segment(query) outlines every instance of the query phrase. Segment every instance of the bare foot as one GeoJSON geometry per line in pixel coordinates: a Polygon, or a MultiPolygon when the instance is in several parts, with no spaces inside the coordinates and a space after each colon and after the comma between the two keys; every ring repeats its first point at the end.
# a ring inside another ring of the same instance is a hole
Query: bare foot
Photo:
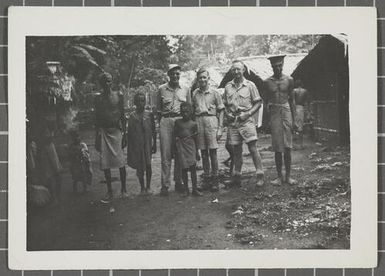
{"type": "Polygon", "coordinates": [[[261,187],[265,184],[264,183],[263,175],[257,175],[257,178],[256,187],[261,187]]]}
{"type": "Polygon", "coordinates": [[[270,182],[272,183],[270,184],[277,186],[281,186],[283,183],[284,182],[282,177],[278,177],[270,182]]]}
{"type": "Polygon", "coordinates": [[[285,182],[290,185],[296,185],[297,183],[297,181],[289,177],[285,179],[287,180],[285,182]]]}

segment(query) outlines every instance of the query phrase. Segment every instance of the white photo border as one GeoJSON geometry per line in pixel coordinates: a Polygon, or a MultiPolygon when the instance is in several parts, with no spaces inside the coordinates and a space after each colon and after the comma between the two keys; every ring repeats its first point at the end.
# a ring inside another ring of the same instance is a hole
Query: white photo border
{"type": "Polygon", "coordinates": [[[377,263],[377,50],[377,24],[375,8],[293,8],[244,8],[238,7],[226,8],[162,8],[89,8],[51,7],[10,7],[8,19],[9,25],[8,71],[9,87],[8,91],[9,109],[9,268],[14,269],[32,270],[53,269],[166,269],[175,268],[302,268],[306,267],[329,268],[362,268],[375,267],[377,263]],[[351,164],[351,191],[352,212],[350,250],[175,250],[79,251],[27,251],[26,196],[26,139],[25,134],[26,36],[111,35],[158,35],[181,34],[189,35],[214,34],[243,34],[247,35],[270,34],[337,34],[342,32],[348,36],[349,47],[350,102],[351,164]]]}

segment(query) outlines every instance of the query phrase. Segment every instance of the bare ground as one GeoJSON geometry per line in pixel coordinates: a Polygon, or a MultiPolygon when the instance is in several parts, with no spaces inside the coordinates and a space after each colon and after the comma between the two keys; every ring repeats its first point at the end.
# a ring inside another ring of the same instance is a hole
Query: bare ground
{"type": "MultiPolygon", "coordinates": [[[[298,181],[298,185],[292,186],[285,185],[277,187],[269,183],[276,175],[274,167],[273,154],[269,149],[270,137],[265,135],[259,141],[265,172],[266,186],[255,189],[252,162],[249,156],[244,157],[242,188],[224,189],[224,184],[218,193],[205,192],[203,197],[190,197],[184,198],[174,192],[165,198],[158,195],[160,187],[160,156],[159,152],[153,156],[153,175],[152,188],[155,193],[151,196],[139,196],[139,185],[133,169],[127,169],[127,186],[130,197],[125,199],[117,198],[120,187],[117,170],[112,172],[115,179],[113,185],[117,197],[110,206],[99,202],[106,190],[102,172],[97,169],[97,154],[90,145],[94,171],[94,179],[90,191],[85,194],[73,194],[71,178],[67,169],[63,175],[63,196],[60,203],[42,208],[30,208],[27,218],[28,250],[110,250],[219,249],[254,249],[349,248],[350,217],[349,150],[345,148],[329,148],[307,141],[305,150],[293,151],[293,177],[298,181]],[[110,212],[111,206],[116,211],[110,212]]],[[[220,163],[228,157],[222,141],[218,154],[220,163]]],[[[92,144],[92,132],[83,132],[84,140],[92,144]]],[[[224,169],[220,171],[223,180],[228,179],[228,172],[224,169]]]]}

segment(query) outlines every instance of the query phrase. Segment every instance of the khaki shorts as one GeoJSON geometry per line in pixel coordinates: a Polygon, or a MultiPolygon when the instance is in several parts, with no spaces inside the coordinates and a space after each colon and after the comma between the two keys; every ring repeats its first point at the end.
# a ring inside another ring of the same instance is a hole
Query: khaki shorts
{"type": "Polygon", "coordinates": [[[229,144],[232,145],[238,145],[244,143],[242,142],[248,143],[257,140],[257,133],[255,123],[253,119],[249,118],[244,122],[240,123],[230,124],[228,127],[228,133],[229,144]]]}
{"type": "Polygon", "coordinates": [[[218,120],[216,116],[198,116],[197,115],[196,120],[198,127],[198,149],[202,150],[209,149],[217,149],[218,147],[217,137],[218,125],[218,120]]]}

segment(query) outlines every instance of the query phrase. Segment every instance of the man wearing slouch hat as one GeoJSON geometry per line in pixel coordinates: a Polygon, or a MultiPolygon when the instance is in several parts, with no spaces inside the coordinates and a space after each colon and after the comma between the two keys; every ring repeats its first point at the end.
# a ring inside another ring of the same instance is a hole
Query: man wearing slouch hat
{"type": "MultiPolygon", "coordinates": [[[[160,86],[157,95],[157,108],[159,124],[160,138],[161,164],[161,189],[160,196],[167,196],[171,180],[171,162],[173,157],[174,145],[174,129],[175,121],[181,118],[180,111],[180,106],[182,102],[190,102],[190,94],[188,89],[181,86],[179,82],[181,74],[181,67],[176,64],[170,64],[167,73],[169,80],[168,82],[160,86]]],[[[175,154],[174,159],[174,173],[175,189],[178,193],[184,191],[181,180],[181,172],[177,156],[175,154]]]]}

